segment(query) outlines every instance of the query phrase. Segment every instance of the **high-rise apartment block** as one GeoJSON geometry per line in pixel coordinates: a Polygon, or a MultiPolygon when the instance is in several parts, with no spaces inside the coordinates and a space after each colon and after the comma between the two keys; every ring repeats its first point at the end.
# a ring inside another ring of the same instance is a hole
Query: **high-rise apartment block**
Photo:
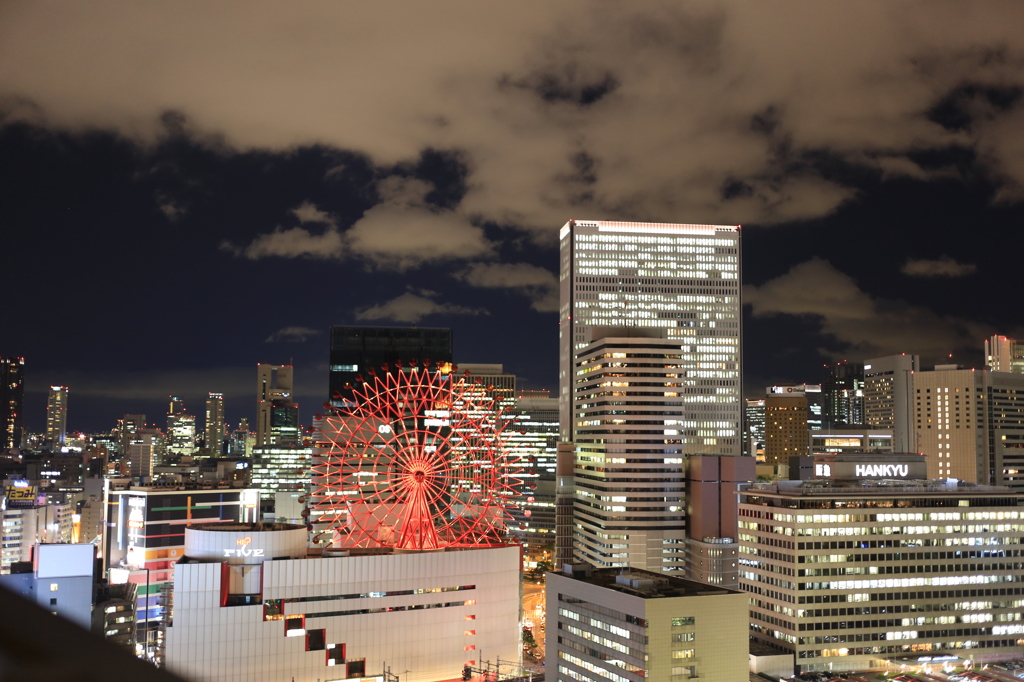
{"type": "Polygon", "coordinates": [[[0,452],[4,452],[13,448],[19,448],[22,444],[24,380],[24,359],[19,357],[0,357],[0,452]]]}
{"type": "Polygon", "coordinates": [[[797,671],[897,670],[910,659],[972,661],[977,664],[1020,657],[1024,654],[1023,628],[1024,584],[1020,568],[1024,535],[1024,495],[1007,489],[954,481],[930,480],[925,457],[914,454],[840,454],[814,458],[815,480],[756,484],[739,494],[740,586],[750,594],[750,633],[754,640],[792,652],[797,671]]]}
{"type": "Polygon", "coordinates": [[[1024,343],[1004,336],[996,335],[985,341],[984,348],[987,367],[990,371],[1019,374],[1024,374],[1024,343]]]}
{"type": "Polygon", "coordinates": [[[206,402],[205,429],[205,446],[213,456],[218,457],[224,453],[225,441],[224,398],[222,393],[209,392],[206,402]]]}
{"type": "Polygon", "coordinates": [[[288,365],[257,364],[257,412],[256,447],[296,447],[300,445],[300,439],[298,417],[298,406],[294,403],[293,384],[293,367],[288,365]]]}
{"type": "Polygon", "coordinates": [[[741,357],[740,262],[739,227],[729,226],[569,220],[560,230],[560,329],[559,399],[562,440],[571,442],[575,437],[577,414],[577,354],[601,337],[601,327],[653,328],[663,332],[665,338],[679,342],[681,354],[680,390],[675,398],[684,406],[688,423],[680,432],[689,452],[704,454],[739,455],[741,451],[740,363],[741,357]]]}
{"type": "Polygon", "coordinates": [[[66,439],[66,429],[68,388],[63,386],[50,386],[48,397],[46,423],[46,439],[50,441],[57,447],[63,445],[66,439]]]}
{"type": "Polygon", "coordinates": [[[453,361],[452,330],[443,328],[421,328],[333,326],[330,333],[330,352],[329,399],[334,405],[339,407],[352,398],[352,388],[358,376],[365,376],[368,369],[378,370],[385,364],[393,367],[399,365],[409,366],[413,362],[421,363],[427,359],[435,366],[453,361]]]}
{"type": "Polygon", "coordinates": [[[916,452],[912,419],[913,411],[914,375],[920,368],[919,356],[902,354],[866,360],[864,364],[864,401],[865,421],[866,425],[894,430],[894,448],[896,452],[916,452]]]}

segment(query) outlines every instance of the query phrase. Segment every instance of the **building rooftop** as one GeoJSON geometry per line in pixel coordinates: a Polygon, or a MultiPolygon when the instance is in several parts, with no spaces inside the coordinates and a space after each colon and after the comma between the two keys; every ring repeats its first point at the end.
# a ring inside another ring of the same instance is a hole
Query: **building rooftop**
{"type": "Polygon", "coordinates": [[[633,568],[626,569],[618,568],[596,569],[586,564],[565,564],[562,571],[555,573],[579,581],[647,599],[738,594],[738,591],[706,584],[665,574],[633,568]]]}
{"type": "Polygon", "coordinates": [[[964,495],[1021,494],[1004,486],[991,486],[950,479],[917,480],[899,479],[862,479],[848,480],[815,478],[817,479],[781,481],[769,483],[756,483],[740,494],[755,494],[760,493],[790,496],[870,495],[891,497],[895,494],[922,495],[964,495]]]}

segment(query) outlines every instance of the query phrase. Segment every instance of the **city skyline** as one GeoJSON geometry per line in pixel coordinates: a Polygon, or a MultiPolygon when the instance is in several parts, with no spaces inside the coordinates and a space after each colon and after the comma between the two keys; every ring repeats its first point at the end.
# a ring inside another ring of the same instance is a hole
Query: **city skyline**
{"type": "Polygon", "coordinates": [[[642,3],[614,9],[582,2],[532,8],[440,6],[393,15],[380,8],[315,7],[296,14],[226,4],[189,10],[96,4],[56,14],[32,5],[6,6],[0,13],[0,35],[7,59],[0,61],[0,265],[18,291],[8,295],[0,357],[25,357],[25,428],[42,432],[49,386],[69,387],[68,430],[107,430],[125,413],[141,413],[161,425],[168,395],[181,395],[195,415],[209,392],[223,393],[228,422],[256,415],[251,376],[256,363],[293,364],[301,422],[307,425],[327,397],[329,328],[336,325],[390,325],[452,328],[456,363],[500,362],[528,388],[558,389],[557,234],[567,219],[743,224],[744,394],[751,398],[777,382],[821,382],[824,364],[903,352],[981,367],[984,340],[994,333],[1023,338],[1022,324],[1005,302],[1020,297],[1012,245],[1024,216],[1020,154],[1024,40],[1013,31],[1024,9],[1010,2],[951,7],[914,3],[861,5],[857,8],[642,3]]]}

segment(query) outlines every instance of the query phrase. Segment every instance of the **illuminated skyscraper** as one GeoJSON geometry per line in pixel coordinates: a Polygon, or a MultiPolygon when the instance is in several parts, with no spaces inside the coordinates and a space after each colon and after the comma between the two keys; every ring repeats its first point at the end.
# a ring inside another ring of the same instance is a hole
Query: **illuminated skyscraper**
{"type": "Polygon", "coordinates": [[[987,367],[990,371],[1019,374],[1024,374],[1024,343],[1004,336],[996,335],[985,341],[985,353],[987,367]]]}
{"type": "Polygon", "coordinates": [[[22,433],[24,358],[0,357],[0,452],[21,447],[22,433]]]}
{"type": "Polygon", "coordinates": [[[221,456],[224,448],[225,432],[223,394],[210,392],[206,402],[205,435],[205,446],[215,456],[221,456]]]}
{"type": "Polygon", "coordinates": [[[562,440],[573,441],[576,431],[573,388],[577,354],[602,334],[601,327],[658,328],[668,340],[679,340],[681,353],[679,396],[686,422],[680,434],[687,453],[734,455],[741,454],[741,387],[740,227],[729,226],[569,220],[560,230],[560,332],[559,404],[562,440]]]}
{"type": "Polygon", "coordinates": [[[46,438],[58,446],[64,443],[66,439],[66,427],[68,388],[63,386],[51,386],[48,397],[46,427],[46,438]]]}
{"type": "MultiPolygon", "coordinates": [[[[166,445],[167,453],[173,456],[189,455],[194,452],[196,436],[195,416],[186,413],[183,400],[172,396],[167,417],[166,445]]],[[[155,464],[162,464],[158,460],[155,464]]]]}
{"type": "Polygon", "coordinates": [[[300,444],[298,418],[298,408],[293,399],[293,367],[289,365],[280,366],[265,364],[258,364],[257,407],[257,428],[256,447],[276,446],[281,447],[296,447],[300,444]]]}
{"type": "Polygon", "coordinates": [[[867,425],[894,430],[894,448],[896,452],[915,452],[914,433],[914,425],[911,420],[913,407],[914,381],[914,373],[920,370],[919,356],[901,354],[867,360],[864,364],[864,393],[865,421],[867,425]]]}
{"type": "Polygon", "coordinates": [[[822,388],[824,396],[824,418],[825,424],[828,428],[864,424],[864,364],[859,362],[843,362],[827,367],[822,388]]]}

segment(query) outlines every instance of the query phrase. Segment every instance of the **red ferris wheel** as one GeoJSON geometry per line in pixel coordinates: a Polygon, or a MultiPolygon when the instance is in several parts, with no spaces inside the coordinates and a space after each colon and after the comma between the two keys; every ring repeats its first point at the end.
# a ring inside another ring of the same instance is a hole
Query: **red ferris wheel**
{"type": "Polygon", "coordinates": [[[445,547],[490,545],[504,542],[504,529],[520,483],[520,458],[506,450],[503,431],[508,421],[484,386],[435,368],[425,360],[422,367],[385,367],[357,380],[351,407],[338,409],[322,423],[323,447],[315,458],[312,495],[320,515],[318,521],[331,531],[334,544],[343,547],[389,547],[414,550],[440,549],[445,547]]]}

